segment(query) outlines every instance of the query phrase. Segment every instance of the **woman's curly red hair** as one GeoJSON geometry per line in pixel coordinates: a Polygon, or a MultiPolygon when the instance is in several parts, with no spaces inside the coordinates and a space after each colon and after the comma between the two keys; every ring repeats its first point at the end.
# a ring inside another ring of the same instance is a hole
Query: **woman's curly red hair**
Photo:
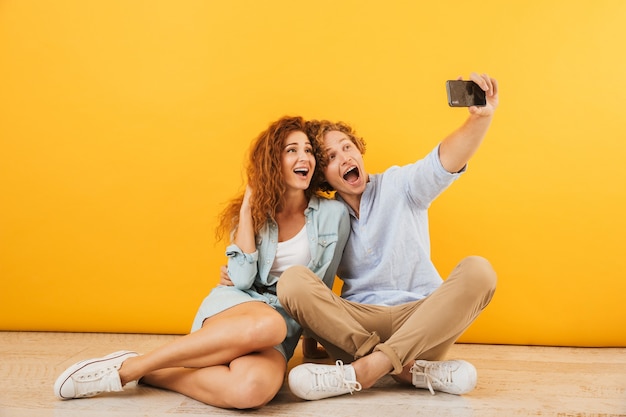
{"type": "MultiPolygon", "coordinates": [[[[273,123],[255,139],[249,150],[248,162],[246,168],[247,184],[252,190],[251,207],[255,235],[269,219],[275,219],[277,212],[281,209],[286,188],[281,168],[281,160],[286,138],[293,132],[300,131],[308,135],[317,162],[321,160],[321,148],[318,141],[309,125],[301,116],[285,116],[273,123]]],[[[231,200],[221,214],[216,232],[218,240],[235,232],[239,219],[239,215],[244,193],[242,192],[231,200]]],[[[317,191],[323,178],[320,170],[316,167],[312,180],[305,193],[307,200],[317,191]]]]}

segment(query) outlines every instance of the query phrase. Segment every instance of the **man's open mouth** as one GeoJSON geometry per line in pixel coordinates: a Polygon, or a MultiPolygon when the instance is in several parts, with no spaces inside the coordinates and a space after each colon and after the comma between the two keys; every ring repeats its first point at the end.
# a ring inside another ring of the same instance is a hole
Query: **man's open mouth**
{"type": "Polygon", "coordinates": [[[357,167],[353,167],[348,170],[343,176],[344,180],[350,183],[354,182],[359,179],[360,175],[359,169],[357,167]]]}

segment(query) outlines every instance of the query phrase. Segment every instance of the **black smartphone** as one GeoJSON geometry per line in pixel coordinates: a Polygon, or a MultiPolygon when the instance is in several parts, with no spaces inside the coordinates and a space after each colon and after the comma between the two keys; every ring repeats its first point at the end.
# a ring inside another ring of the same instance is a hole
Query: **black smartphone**
{"type": "Polygon", "coordinates": [[[448,102],[449,106],[454,107],[486,106],[486,96],[484,91],[473,81],[453,80],[448,80],[446,83],[448,102]]]}

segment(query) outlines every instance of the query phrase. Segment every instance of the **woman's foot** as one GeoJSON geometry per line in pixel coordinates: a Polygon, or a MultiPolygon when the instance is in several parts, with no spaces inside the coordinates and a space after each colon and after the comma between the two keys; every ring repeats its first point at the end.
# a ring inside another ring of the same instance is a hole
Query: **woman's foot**
{"type": "Polygon", "coordinates": [[[124,361],[128,358],[138,356],[138,353],[130,351],[119,351],[104,357],[86,360],[77,363],[71,366],[62,373],[57,379],[54,385],[54,392],[56,397],[62,400],[80,398],[92,397],[104,392],[111,392],[122,391],[123,389],[118,371],[124,361]]]}

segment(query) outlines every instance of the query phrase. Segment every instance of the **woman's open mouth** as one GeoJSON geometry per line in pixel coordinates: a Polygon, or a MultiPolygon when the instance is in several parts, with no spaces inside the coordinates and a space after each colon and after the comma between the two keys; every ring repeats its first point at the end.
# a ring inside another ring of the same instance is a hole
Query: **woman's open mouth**
{"type": "Polygon", "coordinates": [[[309,171],[309,169],[305,168],[297,168],[294,170],[294,174],[295,173],[298,175],[305,177],[308,175],[309,171]]]}

